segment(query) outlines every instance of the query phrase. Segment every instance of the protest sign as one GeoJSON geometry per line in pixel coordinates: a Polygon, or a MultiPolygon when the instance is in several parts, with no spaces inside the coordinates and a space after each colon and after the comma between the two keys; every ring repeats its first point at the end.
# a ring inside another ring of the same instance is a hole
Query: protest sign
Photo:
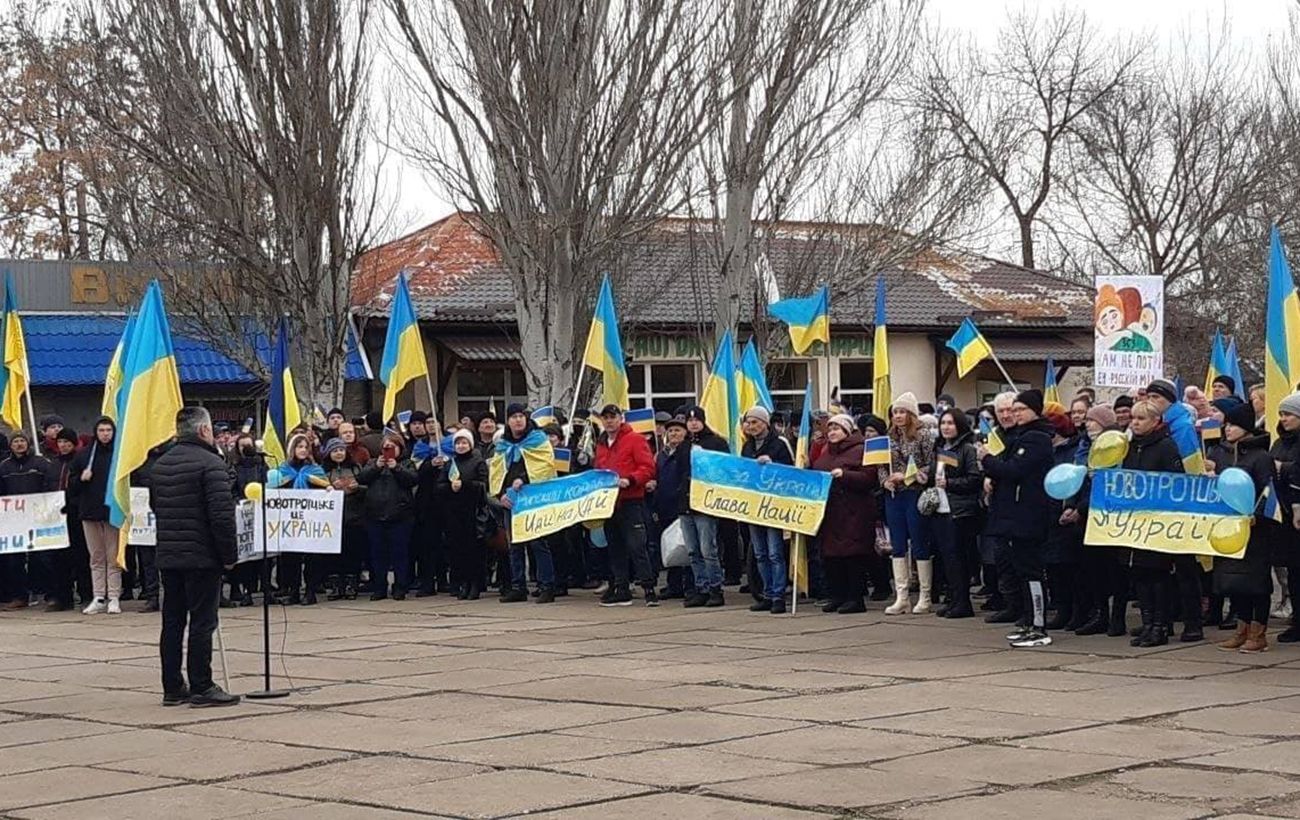
{"type": "Polygon", "coordinates": [[[12,554],[63,548],[69,545],[66,518],[62,512],[64,504],[64,493],[60,491],[24,495],[0,496],[0,554],[12,554]]]}
{"type": "MultiPolygon", "coordinates": [[[[341,541],[344,492],[318,490],[265,490],[263,507],[259,511],[265,518],[268,553],[285,552],[319,554],[337,554],[341,552],[341,541]]],[[[260,529],[259,516],[255,514],[254,527],[260,529]]]]}
{"type": "Polygon", "coordinates": [[[236,505],[236,530],[237,564],[261,558],[260,526],[258,527],[257,505],[252,501],[245,499],[239,501],[236,505]]]}
{"type": "Polygon", "coordinates": [[[1192,554],[1222,557],[1242,557],[1244,549],[1230,555],[1217,551],[1211,545],[1211,532],[1215,523],[1226,518],[1247,518],[1238,514],[1219,496],[1216,478],[1186,474],[1109,469],[1094,471],[1085,541],[1088,545],[1130,547],[1176,554],[1192,554]]]}
{"type": "Polygon", "coordinates": [[[760,464],[755,460],[695,448],[691,454],[691,478],[690,503],[692,510],[718,517],[815,536],[823,517],[832,479],[829,473],[791,467],[774,463],[760,464]]]}
{"type": "Polygon", "coordinates": [[[613,513],[618,494],[618,475],[608,470],[594,470],[588,472],[565,476],[534,484],[527,484],[517,491],[511,490],[511,539],[516,542],[526,542],[560,531],[574,524],[587,521],[608,519],[613,513]]]}
{"type": "Polygon", "coordinates": [[[156,523],[150,505],[150,496],[148,488],[132,487],[130,491],[130,529],[128,535],[128,544],[138,546],[156,546],[156,523]]]}
{"type": "Polygon", "coordinates": [[[1154,379],[1163,377],[1163,325],[1165,317],[1163,279],[1158,276],[1097,276],[1095,280],[1096,294],[1094,306],[1094,384],[1098,386],[1131,388],[1144,386],[1154,379]]]}

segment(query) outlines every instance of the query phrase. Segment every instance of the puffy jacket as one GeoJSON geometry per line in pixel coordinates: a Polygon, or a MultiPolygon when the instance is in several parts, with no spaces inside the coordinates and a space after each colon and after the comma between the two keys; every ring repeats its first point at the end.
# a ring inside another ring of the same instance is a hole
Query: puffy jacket
{"type": "Polygon", "coordinates": [[[29,450],[23,457],[12,455],[0,462],[0,484],[5,495],[24,495],[57,490],[59,477],[57,468],[43,456],[36,456],[29,450]]]}
{"type": "Polygon", "coordinates": [[[985,475],[994,481],[986,535],[1026,541],[1041,541],[1046,538],[1051,512],[1050,500],[1043,487],[1043,479],[1053,465],[1052,426],[1047,420],[1040,418],[1029,423],[1004,431],[1005,449],[997,455],[988,454],[980,461],[985,475]]]}
{"type": "Polygon", "coordinates": [[[378,466],[381,459],[377,458],[362,469],[358,480],[366,487],[364,499],[365,514],[368,520],[380,522],[405,522],[414,520],[414,506],[412,492],[417,482],[417,475],[413,464],[407,459],[398,460],[396,468],[378,466]]]}
{"type": "Polygon", "coordinates": [[[939,458],[954,459],[958,462],[956,468],[945,463],[944,470],[946,484],[945,491],[948,497],[952,518],[965,518],[978,515],[981,511],[980,501],[983,485],[983,476],[973,441],[973,433],[967,431],[950,443],[942,442],[936,451],[936,466],[939,458]]]}
{"type": "Polygon", "coordinates": [[[690,514],[691,466],[691,452],[697,447],[706,451],[727,453],[731,451],[725,439],[715,433],[706,424],[697,435],[688,432],[685,442],[674,454],[674,462],[680,478],[677,487],[676,515],[690,514]]]}
{"type": "Polygon", "coordinates": [[[755,459],[765,455],[769,457],[772,462],[788,465],[793,465],[793,453],[786,439],[769,430],[766,436],[760,440],[746,435],[742,448],[741,457],[755,459]]]}
{"type": "Polygon", "coordinates": [[[855,431],[839,443],[828,442],[812,465],[812,469],[824,472],[842,469],[844,474],[832,480],[824,517],[818,533],[821,556],[829,558],[865,557],[874,552],[876,516],[873,496],[878,484],[877,469],[863,465],[863,436],[855,431]]]}
{"type": "Polygon", "coordinates": [[[156,564],[159,570],[211,570],[234,564],[237,560],[234,495],[231,472],[215,448],[195,436],[181,439],[155,462],[151,473],[150,502],[157,524],[156,564]]]}
{"type": "MultiPolygon", "coordinates": [[[[1151,433],[1131,438],[1128,451],[1122,464],[1124,469],[1158,472],[1184,473],[1183,463],[1177,447],[1166,427],[1162,426],[1151,433]]],[[[1120,561],[1127,566],[1168,572],[1173,567],[1173,558],[1168,554],[1151,550],[1125,549],[1120,552],[1120,561]]]]}
{"type": "Polygon", "coordinates": [[[233,465],[235,498],[246,499],[245,490],[248,484],[257,483],[265,485],[268,470],[265,458],[259,454],[254,456],[242,458],[233,465]]]}
{"type": "Polygon", "coordinates": [[[647,442],[627,424],[623,423],[611,439],[607,433],[602,433],[597,442],[594,466],[598,469],[614,471],[621,479],[627,479],[630,486],[620,489],[618,502],[644,499],[646,493],[645,484],[656,477],[655,459],[647,442]]]}
{"type": "MultiPolygon", "coordinates": [[[[76,497],[81,519],[85,521],[107,521],[109,516],[108,508],[105,502],[114,448],[116,441],[116,428],[114,425],[114,440],[108,444],[103,444],[96,439],[89,445],[79,451],[72,465],[72,475],[69,481],[69,494],[76,497]],[[88,468],[92,471],[90,482],[81,482],[81,473],[88,468]]],[[[96,428],[101,424],[113,424],[111,419],[102,416],[96,423],[96,428]]]]}

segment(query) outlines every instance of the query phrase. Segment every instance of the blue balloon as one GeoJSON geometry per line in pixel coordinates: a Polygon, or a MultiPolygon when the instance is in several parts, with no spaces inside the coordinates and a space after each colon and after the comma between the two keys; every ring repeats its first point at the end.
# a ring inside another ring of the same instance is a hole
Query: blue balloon
{"type": "Polygon", "coordinates": [[[1233,467],[1225,470],[1217,478],[1217,488],[1220,498],[1237,513],[1241,515],[1248,515],[1253,513],[1256,503],[1256,497],[1254,481],[1247,472],[1239,468],[1233,467]]]}
{"type": "Polygon", "coordinates": [[[1061,464],[1052,468],[1047,474],[1044,480],[1044,489],[1050,497],[1057,500],[1065,500],[1077,494],[1082,487],[1087,475],[1087,468],[1081,465],[1067,464],[1061,464]]]}

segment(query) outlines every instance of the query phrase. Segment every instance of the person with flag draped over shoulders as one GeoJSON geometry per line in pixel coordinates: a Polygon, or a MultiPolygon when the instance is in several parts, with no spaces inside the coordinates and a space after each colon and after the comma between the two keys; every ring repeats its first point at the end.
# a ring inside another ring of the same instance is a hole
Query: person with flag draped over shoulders
{"type": "Polygon", "coordinates": [[[328,439],[323,448],[326,476],[332,488],[344,494],[343,519],[340,553],[330,562],[332,578],[327,578],[328,600],[356,600],[361,571],[366,562],[368,547],[365,512],[364,487],[360,481],[362,467],[353,461],[347,444],[339,437],[328,439]]]}
{"type": "Polygon", "coordinates": [[[484,496],[488,481],[488,466],[476,450],[474,433],[468,429],[459,429],[453,436],[453,456],[437,469],[434,488],[436,502],[441,506],[445,539],[450,567],[450,581],[459,600],[478,600],[481,594],[486,556],[479,514],[485,502],[484,496]]]}
{"type": "Polygon", "coordinates": [[[623,409],[612,403],[604,406],[599,414],[603,430],[597,439],[594,468],[612,471],[619,476],[619,492],[614,513],[604,526],[608,543],[607,552],[613,582],[600,600],[601,606],[626,606],[631,604],[629,564],[643,590],[646,606],[658,606],[657,585],[647,550],[648,539],[646,529],[647,516],[645,505],[647,484],[656,478],[655,459],[647,441],[624,420],[623,409]]]}
{"type": "Polygon", "coordinates": [[[813,470],[829,473],[832,479],[823,519],[818,533],[820,556],[829,599],[822,609],[825,613],[852,614],[867,612],[865,600],[869,557],[875,549],[876,512],[873,497],[879,481],[876,468],[863,464],[863,438],[852,417],[846,414],[836,414],[829,419],[826,429],[827,444],[810,466],[813,470]]]}
{"type": "MultiPolygon", "coordinates": [[[[314,454],[316,450],[305,430],[296,428],[290,435],[286,447],[286,460],[268,472],[266,486],[270,489],[328,489],[330,483],[323,468],[315,462],[314,454]]],[[[324,578],[322,556],[288,552],[281,552],[278,559],[277,580],[280,593],[290,605],[313,605],[317,603],[317,592],[324,578]],[[305,574],[305,596],[299,592],[305,574]]]]}
{"type": "Polygon", "coordinates": [[[1239,618],[1235,634],[1218,645],[1221,649],[1255,653],[1268,650],[1266,632],[1271,609],[1272,579],[1271,546],[1281,525],[1264,512],[1264,507],[1275,484],[1273,464],[1268,452],[1269,436],[1255,429],[1254,411],[1249,405],[1239,404],[1226,412],[1222,439],[1206,453],[1208,474],[1214,475],[1234,467],[1245,470],[1254,481],[1257,503],[1245,554],[1239,558],[1214,557],[1212,587],[1215,594],[1229,597],[1239,618]]]}
{"type": "Polygon", "coordinates": [[[909,609],[915,614],[930,612],[933,573],[932,538],[929,522],[918,510],[918,500],[933,476],[936,434],[919,423],[920,409],[915,396],[907,391],[894,399],[890,409],[889,451],[890,463],[879,467],[879,481],[886,492],[885,510],[892,548],[892,564],[896,601],[884,610],[889,615],[905,614],[909,609]],[[916,607],[909,606],[910,565],[908,552],[916,562],[920,591],[916,607]]]}
{"type": "Polygon", "coordinates": [[[408,424],[407,444],[412,460],[417,467],[417,484],[415,492],[416,526],[413,531],[411,553],[412,568],[411,575],[415,588],[415,598],[423,597],[447,590],[447,569],[444,549],[441,517],[435,499],[436,472],[446,464],[449,454],[440,451],[441,442],[434,438],[435,420],[425,411],[413,409],[408,424]]]}
{"type": "Polygon", "coordinates": [[[377,601],[389,597],[389,570],[393,572],[392,599],[399,601],[404,600],[410,587],[410,573],[409,550],[415,518],[413,492],[417,482],[417,475],[413,463],[404,456],[404,438],[396,433],[389,433],[380,444],[378,453],[362,470],[359,481],[365,488],[365,504],[368,540],[370,549],[371,591],[370,600],[377,601]]]}
{"type": "MultiPolygon", "coordinates": [[[[784,597],[787,583],[787,564],[782,529],[749,524],[750,543],[759,578],[750,580],[751,591],[757,590],[761,583],[761,594],[750,607],[750,611],[783,614],[786,610],[784,597]]],[[[760,405],[746,411],[742,420],[744,440],[740,456],[757,460],[760,464],[773,463],[793,465],[793,454],[787,440],[778,436],[770,428],[770,413],[760,405]]]]}
{"type": "MultiPolygon", "coordinates": [[[[506,426],[500,438],[494,443],[492,456],[488,461],[490,491],[508,512],[514,504],[510,492],[517,491],[528,484],[544,482],[555,478],[554,450],[547,436],[532,419],[527,407],[520,403],[511,403],[507,408],[506,426]]],[[[544,537],[526,542],[509,541],[509,579],[501,578],[500,603],[521,603],[529,599],[527,555],[531,553],[536,565],[536,573],[539,589],[536,604],[554,603],[555,568],[549,542],[544,537]]],[[[509,539],[510,523],[507,519],[505,529],[509,539]]]]}
{"type": "Polygon", "coordinates": [[[682,448],[675,452],[679,474],[676,504],[684,540],[690,553],[695,589],[684,601],[684,607],[719,607],[725,604],[723,589],[724,579],[718,540],[718,519],[692,510],[690,506],[691,478],[691,452],[697,448],[707,451],[725,453],[730,451],[726,440],[709,428],[705,409],[697,405],[685,409],[686,438],[682,448]]]}
{"type": "Polygon", "coordinates": [[[94,438],[90,446],[82,449],[73,461],[68,492],[76,498],[88,551],[93,591],[93,599],[82,612],[88,615],[119,612],[123,589],[122,572],[114,557],[118,548],[119,532],[109,521],[109,510],[105,502],[116,440],[116,426],[109,416],[102,416],[96,421],[94,438]]]}
{"type": "Polygon", "coordinates": [[[991,515],[990,534],[1006,539],[1007,569],[1011,575],[1009,584],[1000,581],[1006,573],[999,567],[1000,583],[1010,611],[1019,613],[1016,630],[1008,638],[1014,648],[1028,648],[1050,645],[1051,640],[1046,631],[1043,590],[1044,552],[1051,509],[1043,484],[1044,477],[1053,465],[1052,426],[1041,414],[1044,409],[1043,393],[1035,388],[1018,393],[1012,405],[1016,425],[1003,450],[995,456],[985,444],[977,448],[983,470],[991,486],[991,515]]]}
{"type": "Polygon", "coordinates": [[[936,613],[941,617],[957,619],[972,617],[974,613],[970,596],[970,580],[979,558],[976,542],[982,525],[982,512],[980,502],[983,479],[973,441],[973,433],[968,416],[959,409],[947,409],[939,417],[939,439],[936,452],[935,487],[947,496],[947,511],[941,506],[933,519],[935,542],[941,557],[948,590],[948,603],[936,613]]]}

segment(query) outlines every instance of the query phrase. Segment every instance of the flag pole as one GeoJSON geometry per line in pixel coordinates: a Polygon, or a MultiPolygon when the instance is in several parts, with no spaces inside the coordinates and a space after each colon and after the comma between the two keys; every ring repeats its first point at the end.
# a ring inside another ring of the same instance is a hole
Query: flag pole
{"type": "Polygon", "coordinates": [[[32,440],[35,454],[38,456],[42,455],[40,444],[40,439],[36,431],[37,421],[34,412],[31,395],[30,377],[24,391],[33,439],[32,440]]]}
{"type": "MultiPolygon", "coordinates": [[[[579,402],[586,369],[585,362],[581,362],[579,368],[579,372],[571,405],[571,409],[568,418],[571,432],[576,412],[579,402]]],[[[621,408],[625,410],[628,408],[621,408]]]]}
{"type": "Polygon", "coordinates": [[[1000,371],[1005,380],[1005,382],[1013,391],[1017,389],[1016,384],[998,358],[993,350],[991,345],[988,345],[990,356],[1000,371]]]}

